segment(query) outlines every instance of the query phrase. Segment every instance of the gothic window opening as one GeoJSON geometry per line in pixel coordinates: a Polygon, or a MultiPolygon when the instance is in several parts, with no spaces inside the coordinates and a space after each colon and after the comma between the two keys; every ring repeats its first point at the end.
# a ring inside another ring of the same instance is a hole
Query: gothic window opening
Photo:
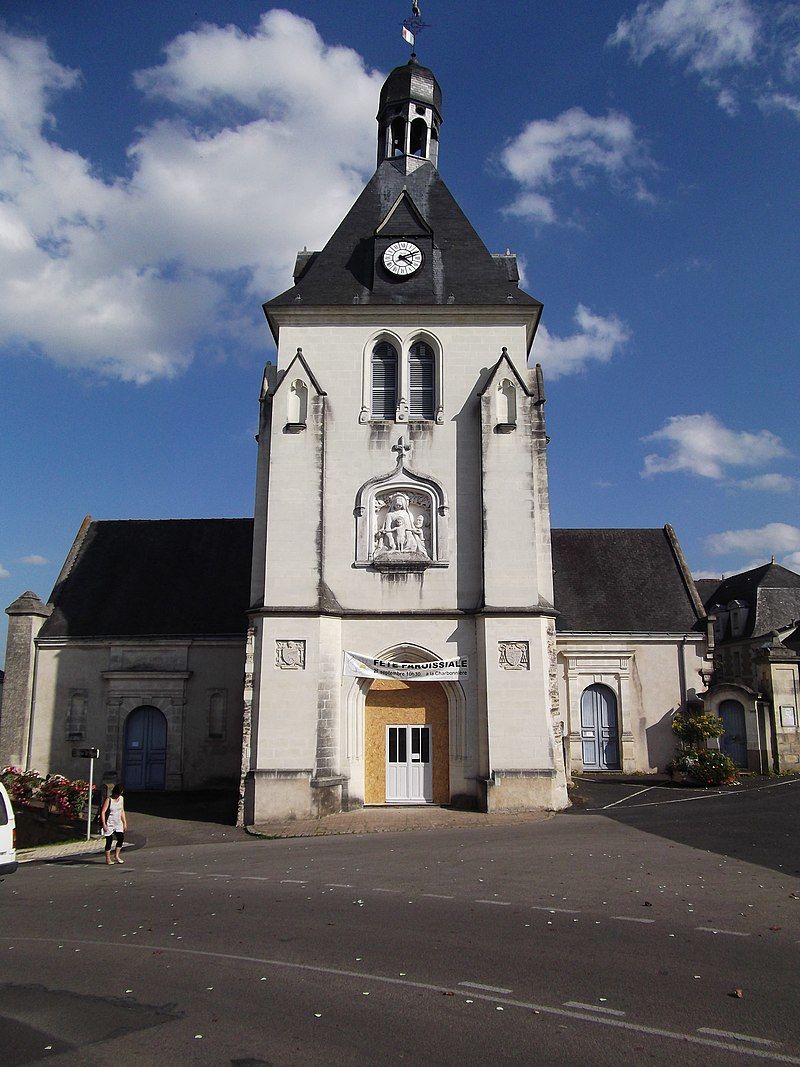
{"type": "Polygon", "coordinates": [[[410,153],[412,156],[425,157],[427,153],[427,135],[428,129],[425,120],[421,118],[417,118],[412,121],[410,129],[410,153]]]}
{"type": "Polygon", "coordinates": [[[411,346],[409,354],[409,418],[416,419],[433,420],[435,415],[435,357],[432,348],[425,341],[418,341],[411,346]]]}
{"type": "Polygon", "coordinates": [[[395,420],[397,404],[397,381],[398,359],[396,349],[386,341],[377,343],[373,349],[371,364],[371,412],[373,418],[395,420]]]}

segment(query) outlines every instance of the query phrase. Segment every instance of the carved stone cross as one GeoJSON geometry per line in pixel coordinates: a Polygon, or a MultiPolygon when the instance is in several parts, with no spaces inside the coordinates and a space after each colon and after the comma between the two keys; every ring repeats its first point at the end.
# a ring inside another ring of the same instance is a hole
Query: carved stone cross
{"type": "Polygon", "coordinates": [[[400,436],[396,445],[392,446],[392,451],[398,453],[398,462],[401,464],[407,455],[411,453],[413,445],[405,442],[404,436],[400,436]]]}

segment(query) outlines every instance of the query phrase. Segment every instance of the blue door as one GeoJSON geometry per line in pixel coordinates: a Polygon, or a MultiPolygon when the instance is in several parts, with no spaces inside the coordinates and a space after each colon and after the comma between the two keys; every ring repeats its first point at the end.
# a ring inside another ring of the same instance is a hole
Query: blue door
{"type": "Polygon", "coordinates": [[[619,746],[616,699],[611,689],[601,684],[592,684],[585,689],[581,698],[581,731],[583,764],[585,768],[598,770],[619,769],[619,746]]]}
{"type": "Polygon", "coordinates": [[[167,727],[166,718],[160,710],[154,707],[143,706],[134,710],[128,717],[125,728],[125,745],[123,779],[126,790],[161,790],[165,789],[166,771],[167,727]]]}
{"type": "Polygon", "coordinates": [[[737,700],[726,700],[720,704],[718,713],[726,730],[720,739],[720,748],[722,752],[729,756],[737,767],[747,768],[747,751],[745,717],[744,706],[737,700]]]}

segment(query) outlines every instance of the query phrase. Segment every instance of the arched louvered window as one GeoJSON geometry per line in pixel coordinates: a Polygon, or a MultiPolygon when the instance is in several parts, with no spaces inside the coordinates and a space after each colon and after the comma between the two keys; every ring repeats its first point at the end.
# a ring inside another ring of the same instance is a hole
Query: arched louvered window
{"type": "Polygon", "coordinates": [[[425,341],[418,341],[411,346],[409,354],[409,417],[413,419],[433,419],[435,412],[435,357],[432,348],[425,341]]]}
{"type": "Polygon", "coordinates": [[[396,415],[397,401],[397,382],[398,360],[396,349],[386,341],[377,343],[373,349],[371,361],[371,412],[373,418],[394,420],[396,415]]]}

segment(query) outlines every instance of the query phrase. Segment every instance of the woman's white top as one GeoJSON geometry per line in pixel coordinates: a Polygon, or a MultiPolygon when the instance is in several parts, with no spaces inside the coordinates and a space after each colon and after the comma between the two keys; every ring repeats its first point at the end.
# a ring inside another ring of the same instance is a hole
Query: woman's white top
{"type": "Polygon", "coordinates": [[[123,832],[123,823],[122,816],[124,804],[123,797],[116,799],[110,797],[108,808],[106,814],[106,823],[108,831],[119,832],[123,832]]]}

